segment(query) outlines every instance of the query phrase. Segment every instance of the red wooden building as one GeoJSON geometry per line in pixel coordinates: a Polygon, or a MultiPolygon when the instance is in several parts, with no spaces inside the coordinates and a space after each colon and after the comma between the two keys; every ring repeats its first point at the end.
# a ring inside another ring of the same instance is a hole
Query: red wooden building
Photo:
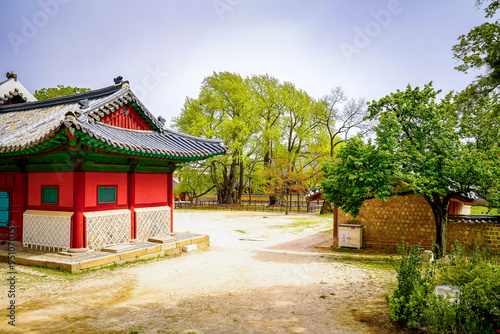
{"type": "Polygon", "coordinates": [[[162,123],[147,110],[130,89],[128,82],[123,82],[118,78],[113,86],[84,93],[33,102],[27,102],[14,93],[15,100],[7,97],[0,101],[0,239],[8,239],[8,222],[15,224],[15,240],[21,241],[26,246],[58,250],[98,250],[105,246],[126,243],[133,239],[146,240],[150,237],[168,235],[172,230],[172,211],[173,205],[172,174],[178,165],[226,153],[227,148],[219,141],[199,138],[175,132],[165,128],[162,123]]]}

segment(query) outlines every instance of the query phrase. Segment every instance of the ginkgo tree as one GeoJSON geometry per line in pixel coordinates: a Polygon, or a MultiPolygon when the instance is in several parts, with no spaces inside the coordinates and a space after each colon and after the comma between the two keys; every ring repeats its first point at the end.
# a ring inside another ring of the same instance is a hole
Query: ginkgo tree
{"type": "Polygon", "coordinates": [[[174,126],[183,132],[207,138],[221,139],[228,147],[229,154],[207,160],[209,174],[222,203],[227,204],[232,204],[237,202],[243,192],[245,167],[255,150],[253,135],[256,131],[255,115],[249,90],[244,78],[237,74],[226,72],[219,72],[204,79],[198,99],[187,98],[180,116],[173,119],[174,126]]]}
{"type": "Polygon", "coordinates": [[[205,161],[193,168],[207,172],[217,192],[220,203],[229,204],[240,203],[243,192],[250,186],[250,177],[253,185],[263,189],[273,189],[273,184],[281,170],[287,170],[287,175],[294,173],[303,174],[294,181],[288,177],[286,182],[281,182],[280,191],[269,191],[270,205],[279,205],[285,202],[289,191],[282,191],[284,185],[287,189],[314,186],[319,178],[318,165],[326,157],[331,157],[339,142],[347,139],[351,134],[350,129],[362,127],[363,118],[366,114],[366,107],[363,100],[348,100],[345,108],[337,110],[332,104],[327,112],[328,104],[323,100],[314,98],[290,82],[283,82],[266,74],[243,77],[236,73],[224,72],[214,72],[211,76],[205,77],[197,98],[186,98],[181,114],[173,119],[173,124],[176,129],[192,135],[222,140],[228,148],[228,154],[205,161]],[[346,115],[339,131],[335,130],[336,122],[342,115],[346,115]],[[336,138],[342,134],[343,138],[336,138]]]}

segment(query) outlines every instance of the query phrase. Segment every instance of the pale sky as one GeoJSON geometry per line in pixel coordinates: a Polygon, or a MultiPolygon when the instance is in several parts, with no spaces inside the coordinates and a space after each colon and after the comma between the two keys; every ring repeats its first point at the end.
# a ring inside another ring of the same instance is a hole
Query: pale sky
{"type": "Polygon", "coordinates": [[[456,65],[451,49],[461,34],[486,21],[483,10],[474,8],[475,0],[301,0],[89,0],[2,0],[0,4],[1,22],[0,82],[7,71],[14,71],[25,87],[32,92],[43,87],[54,87],[59,84],[96,89],[112,85],[114,77],[120,75],[130,82],[132,89],[155,116],[163,116],[170,123],[171,118],[179,115],[186,96],[197,97],[203,78],[217,71],[237,72],[243,76],[266,73],[283,81],[289,81],[318,99],[335,86],[342,86],[349,96],[378,99],[398,89],[405,89],[406,85],[421,86],[433,80],[435,87],[445,91],[465,89],[477,73],[466,75],[453,69],[456,65]]]}

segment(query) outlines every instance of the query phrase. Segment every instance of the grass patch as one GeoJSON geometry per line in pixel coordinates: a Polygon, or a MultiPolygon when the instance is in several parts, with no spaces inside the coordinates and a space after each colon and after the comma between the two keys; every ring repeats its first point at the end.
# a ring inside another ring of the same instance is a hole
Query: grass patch
{"type": "Polygon", "coordinates": [[[368,255],[393,256],[398,256],[398,254],[396,250],[387,249],[367,248],[362,248],[360,249],[343,247],[341,248],[334,248],[330,250],[333,253],[352,254],[365,255],[370,256],[368,255]]]}
{"type": "Polygon", "coordinates": [[[348,254],[338,257],[330,258],[330,261],[340,263],[353,265],[359,268],[364,269],[376,270],[389,271],[394,271],[394,264],[397,258],[390,256],[377,255],[355,256],[348,254]]]}
{"type": "Polygon", "coordinates": [[[471,215],[500,215],[499,211],[498,213],[498,208],[491,208],[484,206],[472,206],[471,209],[471,215]]]}
{"type": "Polygon", "coordinates": [[[321,222],[317,221],[298,221],[293,223],[284,225],[275,225],[271,227],[280,229],[284,228],[293,228],[308,227],[308,226],[321,224],[321,222]]]}
{"type": "Polygon", "coordinates": [[[292,218],[292,219],[296,220],[292,223],[281,225],[276,225],[270,226],[271,228],[282,229],[294,229],[298,231],[302,231],[306,228],[318,226],[323,225],[329,223],[331,223],[331,219],[324,219],[324,217],[310,217],[306,218],[292,218]],[[313,218],[314,219],[312,221],[311,218],[313,218]]]}

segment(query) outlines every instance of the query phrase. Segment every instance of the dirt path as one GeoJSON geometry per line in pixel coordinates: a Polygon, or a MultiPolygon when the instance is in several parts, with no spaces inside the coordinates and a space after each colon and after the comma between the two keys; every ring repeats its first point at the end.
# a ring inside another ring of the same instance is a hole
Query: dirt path
{"type": "MultiPolygon", "coordinates": [[[[158,260],[74,275],[32,270],[19,266],[18,283],[16,325],[14,329],[2,319],[0,332],[25,333],[399,333],[389,321],[383,295],[390,291],[394,277],[393,270],[359,261],[345,260],[336,255],[314,252],[312,247],[328,238],[330,234],[321,232],[331,228],[331,218],[323,219],[316,216],[295,214],[289,217],[283,215],[257,212],[178,211],[174,215],[175,230],[210,234],[212,246],[206,250],[158,260]]],[[[7,287],[2,282],[0,303],[7,304],[7,287]]],[[[7,271],[3,266],[1,270],[4,277],[7,271]]]]}

